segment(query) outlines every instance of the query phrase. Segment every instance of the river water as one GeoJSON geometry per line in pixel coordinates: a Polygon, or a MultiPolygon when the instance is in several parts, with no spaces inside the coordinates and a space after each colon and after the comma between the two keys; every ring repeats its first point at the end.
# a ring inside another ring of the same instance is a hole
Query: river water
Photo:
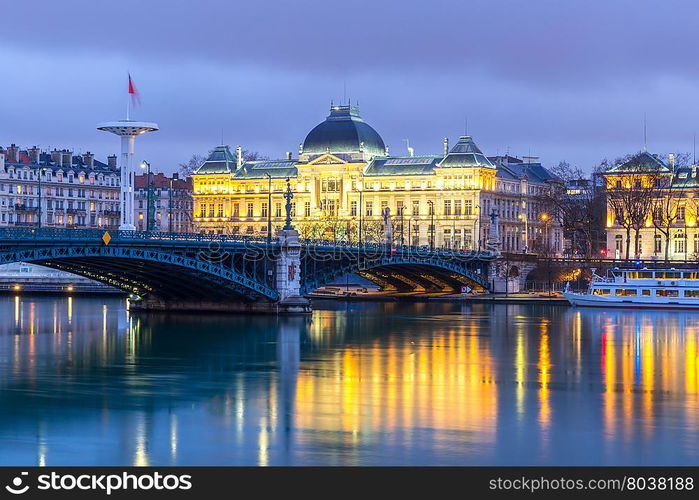
{"type": "Polygon", "coordinates": [[[318,303],[309,317],[198,315],[145,315],[127,312],[125,301],[115,298],[0,296],[0,465],[267,465],[668,464],[696,464],[699,460],[699,313],[585,310],[560,306],[429,303],[318,303]]]}

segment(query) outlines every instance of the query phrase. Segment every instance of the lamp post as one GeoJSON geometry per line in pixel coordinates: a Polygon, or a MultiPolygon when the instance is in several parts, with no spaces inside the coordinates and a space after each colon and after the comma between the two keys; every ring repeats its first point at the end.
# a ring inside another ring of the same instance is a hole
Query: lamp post
{"type": "Polygon", "coordinates": [[[172,209],[173,201],[173,191],[174,181],[179,179],[178,173],[173,173],[172,177],[171,177],[169,182],[168,205],[168,218],[169,222],[168,225],[169,233],[173,233],[173,213],[172,209]]]}
{"type": "Polygon", "coordinates": [[[404,246],[404,219],[403,214],[405,207],[406,206],[401,206],[399,212],[400,221],[401,225],[401,234],[400,238],[401,246],[404,246]]]}
{"type": "Polygon", "coordinates": [[[427,202],[430,207],[430,214],[431,218],[430,229],[430,250],[434,250],[435,242],[434,238],[435,238],[434,214],[434,203],[432,200],[428,200],[427,202]]]}
{"type": "Polygon", "coordinates": [[[267,225],[267,244],[271,244],[271,240],[272,234],[271,236],[272,226],[271,218],[272,202],[272,179],[271,174],[265,173],[268,179],[268,202],[267,225]]]}
{"type": "Polygon", "coordinates": [[[363,213],[362,215],[363,207],[363,189],[359,190],[359,217],[358,240],[358,246],[361,247],[362,243],[362,231],[363,213]]]}
{"type": "Polygon", "coordinates": [[[154,229],[154,210],[154,201],[152,191],[152,187],[151,166],[149,162],[143,160],[141,163],[141,168],[146,168],[147,200],[146,229],[146,231],[150,231],[154,229]]]}
{"type": "Polygon", "coordinates": [[[39,168],[38,171],[38,227],[41,228],[42,226],[42,187],[41,178],[42,174],[47,169],[43,168],[39,168]]]}
{"type": "Polygon", "coordinates": [[[523,220],[525,227],[523,235],[524,244],[523,247],[523,253],[527,254],[528,248],[528,220],[527,216],[525,212],[521,212],[518,217],[522,220],[523,220]]]}

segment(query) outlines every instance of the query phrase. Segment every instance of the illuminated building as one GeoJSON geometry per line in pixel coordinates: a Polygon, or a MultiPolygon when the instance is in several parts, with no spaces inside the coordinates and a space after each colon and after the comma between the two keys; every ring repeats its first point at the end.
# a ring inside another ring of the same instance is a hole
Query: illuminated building
{"type": "Polygon", "coordinates": [[[361,118],[357,106],[331,106],[330,115],[308,133],[295,160],[290,153],[282,160],[243,161],[240,146],[234,155],[226,145],[218,146],[194,174],[194,222],[198,230],[207,233],[266,235],[270,224],[274,233],[283,225],[285,215],[283,194],[289,180],[294,196],[292,211],[295,225],[302,237],[342,241],[383,242],[385,235],[390,233],[394,244],[430,245],[463,249],[485,249],[491,222],[489,215],[493,211],[499,214],[501,250],[522,251],[546,237],[559,252],[562,244],[560,228],[551,221],[543,220],[537,200],[551,176],[540,164],[510,157],[489,159],[469,136],[462,136],[450,150],[448,140],[444,138],[442,154],[403,156],[390,156],[381,136],[361,118]]]}
{"type": "Polygon", "coordinates": [[[699,213],[699,182],[696,165],[681,166],[676,164],[674,155],[670,154],[667,164],[659,156],[643,150],[626,161],[612,167],[603,174],[606,182],[607,200],[606,226],[607,232],[607,255],[611,258],[635,258],[664,260],[666,251],[669,260],[690,260],[699,257],[699,231],[696,226],[699,213]],[[625,197],[628,201],[618,203],[616,207],[610,200],[612,196],[625,197]],[[631,225],[628,257],[626,253],[627,227],[631,225]],[[634,191],[646,192],[635,198],[628,193],[634,191]],[[628,212],[639,212],[635,217],[628,212]]]}

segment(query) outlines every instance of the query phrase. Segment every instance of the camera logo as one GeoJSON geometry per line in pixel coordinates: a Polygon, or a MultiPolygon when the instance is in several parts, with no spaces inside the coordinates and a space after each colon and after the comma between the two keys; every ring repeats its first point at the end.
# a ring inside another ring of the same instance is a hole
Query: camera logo
{"type": "Polygon", "coordinates": [[[21,472],[21,475],[13,478],[11,485],[6,485],[5,487],[7,491],[13,494],[19,495],[25,493],[29,489],[29,485],[22,486],[23,480],[22,476],[27,476],[29,472],[21,472]]]}

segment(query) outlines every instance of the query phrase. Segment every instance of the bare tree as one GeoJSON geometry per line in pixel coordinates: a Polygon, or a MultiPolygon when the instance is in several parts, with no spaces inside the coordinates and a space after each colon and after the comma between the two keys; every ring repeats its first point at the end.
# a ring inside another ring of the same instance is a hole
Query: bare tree
{"type": "Polygon", "coordinates": [[[644,161],[640,154],[626,156],[616,162],[624,165],[624,170],[615,172],[616,179],[614,183],[607,185],[607,194],[608,204],[612,209],[617,222],[623,227],[626,233],[625,250],[625,259],[630,258],[630,250],[631,236],[633,231],[635,253],[638,253],[640,230],[644,227],[653,207],[658,191],[658,187],[662,182],[663,171],[661,167],[650,165],[644,161]]]}
{"type": "Polygon", "coordinates": [[[599,241],[602,229],[604,214],[604,200],[597,186],[597,177],[594,173],[591,180],[580,168],[571,165],[562,160],[558,165],[549,170],[556,176],[554,180],[549,182],[549,190],[543,194],[541,200],[561,226],[567,238],[571,240],[573,251],[579,250],[588,257],[592,257],[600,245],[599,241]]]}

